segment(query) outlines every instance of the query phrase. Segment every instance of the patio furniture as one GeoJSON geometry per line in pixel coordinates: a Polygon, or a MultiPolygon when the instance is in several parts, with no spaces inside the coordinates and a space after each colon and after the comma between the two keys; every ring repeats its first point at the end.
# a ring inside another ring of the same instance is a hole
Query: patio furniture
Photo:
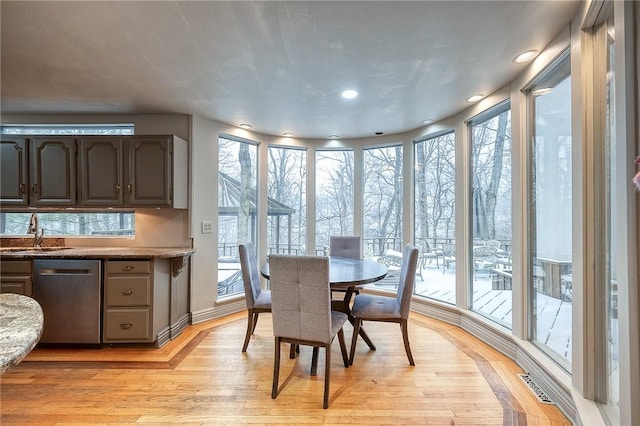
{"type": "Polygon", "coordinates": [[[439,268],[439,259],[442,254],[442,250],[432,250],[429,245],[427,241],[423,241],[423,242],[416,245],[420,246],[420,252],[418,262],[417,271],[420,278],[424,281],[422,270],[426,268],[428,264],[432,264],[435,258],[436,268],[439,268]]]}
{"type": "Polygon", "coordinates": [[[281,343],[286,342],[295,345],[314,346],[312,366],[312,376],[317,364],[318,348],[323,347],[325,351],[325,375],[323,408],[328,408],[329,400],[331,356],[331,344],[337,333],[345,367],[349,367],[343,328],[349,316],[342,312],[332,311],[329,281],[329,261],[328,257],[310,256],[271,255],[270,260],[270,276],[273,296],[272,313],[275,344],[274,371],[272,389],[272,399],[276,398],[279,392],[279,378],[281,343]]]}
{"type": "Polygon", "coordinates": [[[496,248],[494,264],[498,267],[501,267],[505,269],[511,269],[512,257],[510,252],[506,251],[502,248],[502,243],[498,240],[486,240],[484,245],[496,248]]]}
{"type": "Polygon", "coordinates": [[[455,250],[456,248],[455,243],[443,243],[441,251],[442,251],[443,268],[443,275],[446,270],[451,268],[456,263],[455,254],[455,250]]]}
{"type": "MultiPolygon", "coordinates": [[[[378,262],[388,267],[388,272],[387,277],[392,277],[397,275],[402,265],[402,253],[388,248],[382,256],[378,257],[377,262],[378,262]]],[[[397,287],[397,283],[395,281],[393,285],[397,287]]]]}
{"type": "Polygon", "coordinates": [[[418,257],[418,250],[415,246],[408,244],[404,250],[396,298],[366,294],[361,294],[355,297],[351,313],[355,320],[350,352],[349,363],[353,364],[359,331],[363,321],[399,322],[402,333],[405,349],[410,365],[415,365],[410,348],[407,325],[409,311],[415,280],[418,257]]]}
{"type": "Polygon", "coordinates": [[[493,246],[487,245],[483,245],[481,246],[476,246],[473,248],[474,276],[474,281],[477,272],[482,270],[486,271],[489,270],[495,266],[497,248],[493,246]]]}
{"type": "Polygon", "coordinates": [[[271,312],[272,306],[271,295],[271,291],[261,289],[260,281],[257,263],[255,245],[251,242],[238,245],[243,282],[244,284],[245,296],[248,313],[248,319],[246,335],[242,350],[242,352],[246,352],[251,336],[255,330],[259,313],[271,312]]]}

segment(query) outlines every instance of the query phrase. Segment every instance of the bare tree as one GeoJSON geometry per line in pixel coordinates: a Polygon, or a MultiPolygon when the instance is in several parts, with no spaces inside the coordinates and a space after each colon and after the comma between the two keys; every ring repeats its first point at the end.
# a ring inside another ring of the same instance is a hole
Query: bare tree
{"type": "Polygon", "coordinates": [[[248,226],[249,222],[249,213],[251,202],[251,176],[252,172],[251,161],[248,144],[241,143],[239,148],[238,159],[240,166],[240,199],[238,209],[238,230],[237,241],[240,242],[249,241],[250,238],[248,226]]]}
{"type": "Polygon", "coordinates": [[[493,151],[493,158],[491,170],[491,176],[489,184],[485,194],[486,207],[488,219],[489,236],[493,239],[496,237],[496,216],[495,211],[498,191],[500,183],[503,166],[503,156],[507,125],[507,112],[498,115],[498,126],[493,151]]]}
{"type": "Polygon", "coordinates": [[[402,237],[402,146],[397,146],[383,148],[369,149],[365,151],[365,216],[367,216],[367,228],[365,237],[377,239],[379,246],[373,250],[380,252],[389,244],[396,249],[400,249],[399,243],[402,237]]]}
{"type": "Polygon", "coordinates": [[[343,235],[353,231],[353,207],[354,203],[353,194],[353,151],[318,151],[316,158],[316,179],[317,183],[316,190],[316,244],[328,244],[329,235],[343,235]]]}

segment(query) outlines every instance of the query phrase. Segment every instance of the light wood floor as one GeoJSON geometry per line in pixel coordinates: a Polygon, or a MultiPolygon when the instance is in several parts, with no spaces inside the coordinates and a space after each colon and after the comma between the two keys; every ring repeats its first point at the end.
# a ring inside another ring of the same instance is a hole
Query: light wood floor
{"type": "MultiPolygon", "coordinates": [[[[410,367],[404,352],[400,330],[397,324],[365,322],[365,327],[378,349],[373,352],[360,340],[353,366],[344,369],[337,340],[333,344],[330,407],[322,410],[324,356],[321,352],[317,376],[310,378],[311,348],[302,347],[300,357],[294,360],[288,358],[288,347],[283,347],[279,397],[271,400],[274,343],[270,315],[262,314],[246,355],[241,352],[246,324],[244,314],[191,326],[178,338],[160,349],[141,347],[90,349],[36,349],[21,364],[1,376],[1,425],[82,423],[87,424],[130,423],[208,425],[239,424],[294,424],[317,423],[373,425],[392,424],[488,425],[562,425],[570,423],[555,406],[539,403],[516,375],[522,370],[513,362],[459,328],[413,313],[408,324],[416,367],[410,367]]],[[[349,345],[352,328],[347,324],[345,331],[349,345]]]]}

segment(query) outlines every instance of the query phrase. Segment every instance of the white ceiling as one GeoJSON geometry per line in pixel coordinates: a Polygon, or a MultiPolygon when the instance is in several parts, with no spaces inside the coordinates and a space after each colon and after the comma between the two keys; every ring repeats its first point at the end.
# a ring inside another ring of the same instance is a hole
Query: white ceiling
{"type": "Polygon", "coordinates": [[[1,0],[1,104],[2,114],[100,113],[191,113],[231,124],[250,123],[255,131],[275,135],[292,131],[297,137],[324,138],[334,133],[346,138],[403,132],[422,126],[425,119],[442,119],[467,108],[466,98],[477,93],[489,94],[513,80],[524,66],[511,63],[516,54],[529,49],[543,49],[569,22],[580,6],[577,1],[373,1],[304,1],[298,2],[250,1],[30,2],[1,0]],[[339,94],[348,87],[360,91],[359,98],[344,100],[339,94]]]}

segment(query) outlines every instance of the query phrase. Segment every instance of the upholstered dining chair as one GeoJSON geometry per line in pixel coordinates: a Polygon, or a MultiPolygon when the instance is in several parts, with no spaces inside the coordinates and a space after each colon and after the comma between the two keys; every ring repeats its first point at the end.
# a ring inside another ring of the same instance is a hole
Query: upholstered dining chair
{"type": "MultiPolygon", "coordinates": [[[[361,237],[359,236],[330,236],[329,255],[332,256],[359,259],[363,258],[362,254],[361,237]]],[[[339,293],[345,293],[347,289],[333,289],[332,292],[339,293]]],[[[355,294],[359,294],[359,290],[357,287],[354,291],[355,294]]]]}
{"type": "Polygon", "coordinates": [[[350,313],[354,318],[354,329],[351,343],[350,358],[350,364],[353,363],[360,328],[363,321],[395,322],[400,324],[405,349],[410,365],[414,366],[415,364],[410,348],[407,325],[410,306],[415,280],[419,249],[409,243],[404,249],[396,298],[392,297],[364,294],[357,295],[354,299],[354,303],[350,313]]]}
{"type": "Polygon", "coordinates": [[[360,259],[362,259],[361,238],[360,236],[330,236],[329,255],[333,256],[360,259]]]}
{"type": "Polygon", "coordinates": [[[313,376],[317,362],[318,348],[323,347],[325,351],[325,375],[323,408],[327,408],[329,401],[331,354],[331,345],[337,333],[339,340],[344,366],[348,368],[349,362],[344,337],[343,326],[348,318],[345,313],[332,311],[331,304],[329,278],[329,261],[327,257],[314,256],[270,255],[270,276],[272,296],[272,315],[275,340],[275,350],[272,398],[276,398],[279,392],[279,379],[281,343],[290,343],[294,345],[314,346],[312,372],[313,376]]]}
{"type": "Polygon", "coordinates": [[[246,352],[251,336],[254,332],[257,324],[259,313],[271,312],[271,291],[261,289],[255,246],[252,242],[247,242],[239,245],[238,249],[239,253],[241,269],[244,286],[245,296],[248,313],[248,319],[246,335],[242,350],[242,352],[246,352]]]}

